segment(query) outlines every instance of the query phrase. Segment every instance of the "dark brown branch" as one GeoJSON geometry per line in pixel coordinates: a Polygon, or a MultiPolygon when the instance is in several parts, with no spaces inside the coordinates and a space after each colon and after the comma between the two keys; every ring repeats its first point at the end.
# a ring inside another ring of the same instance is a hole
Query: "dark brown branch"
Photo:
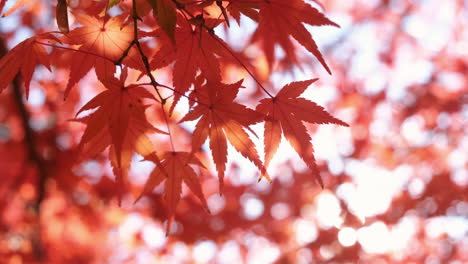
{"type": "MultiPolygon", "coordinates": [[[[36,227],[34,230],[31,238],[34,252],[37,258],[40,260],[44,259],[44,251],[41,240],[41,205],[45,197],[46,191],[47,170],[44,161],[40,156],[35,143],[36,142],[34,130],[29,126],[30,116],[23,101],[21,90],[21,83],[18,73],[15,77],[12,83],[13,93],[13,99],[18,108],[19,115],[22,122],[22,126],[24,134],[24,142],[28,155],[28,161],[34,165],[37,169],[38,182],[37,183],[37,198],[33,205],[33,208],[36,215],[36,227]]],[[[2,39],[0,39],[0,58],[8,52],[2,39]]]]}

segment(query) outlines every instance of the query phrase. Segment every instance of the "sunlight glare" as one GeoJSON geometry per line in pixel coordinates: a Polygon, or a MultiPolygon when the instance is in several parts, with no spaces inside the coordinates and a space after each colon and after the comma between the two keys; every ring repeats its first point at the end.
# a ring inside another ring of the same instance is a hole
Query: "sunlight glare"
{"type": "Polygon", "coordinates": [[[197,262],[204,263],[205,263],[211,260],[215,255],[217,251],[217,249],[216,244],[212,241],[205,241],[197,243],[194,247],[192,253],[194,258],[197,262]]]}
{"type": "Polygon", "coordinates": [[[296,240],[299,245],[304,245],[312,242],[316,240],[318,236],[318,231],[316,226],[312,221],[303,219],[299,219],[294,222],[294,226],[295,236],[296,240]]]}
{"type": "Polygon", "coordinates": [[[332,194],[328,192],[322,192],[318,197],[316,202],[317,206],[317,219],[320,226],[326,229],[333,227],[338,227],[342,224],[343,220],[340,215],[341,209],[338,199],[332,194]]]}
{"type": "Polygon", "coordinates": [[[348,227],[345,227],[340,230],[338,234],[338,239],[341,245],[345,246],[343,247],[348,247],[352,246],[356,243],[357,239],[356,231],[352,228],[348,227]]]}

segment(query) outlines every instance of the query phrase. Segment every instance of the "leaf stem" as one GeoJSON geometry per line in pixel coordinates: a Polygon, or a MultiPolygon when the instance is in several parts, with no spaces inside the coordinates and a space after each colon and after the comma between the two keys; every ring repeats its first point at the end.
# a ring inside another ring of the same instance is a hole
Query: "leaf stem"
{"type": "MultiPolygon", "coordinates": [[[[274,98],[274,97],[258,80],[255,76],[248,68],[232,51],[229,47],[224,44],[221,40],[217,38],[217,36],[214,31],[214,29],[205,25],[205,23],[202,23],[198,26],[205,29],[213,39],[221,45],[224,49],[228,51],[233,58],[241,65],[254,80],[258,85],[270,98],[274,98]]],[[[189,15],[192,19],[198,17],[194,15],[185,8],[185,5],[180,3],[176,0],[172,0],[176,5],[177,8],[181,10],[183,14],[185,13],[189,15]]]]}
{"type": "Polygon", "coordinates": [[[35,40],[36,43],[46,46],[48,46],[61,49],[68,50],[76,52],[84,53],[85,54],[98,57],[104,59],[113,63],[115,63],[113,60],[107,57],[91,52],[83,50],[75,49],[73,48],[60,46],[35,40]]]}
{"type": "Polygon", "coordinates": [[[120,65],[119,66],[121,65],[123,60],[127,57],[130,50],[133,46],[134,44],[135,46],[135,41],[132,41],[130,44],[119,59],[116,61],[114,61],[115,66],[116,65],[120,65]]]}
{"type": "MultiPolygon", "coordinates": [[[[151,84],[154,88],[157,94],[161,101],[161,107],[165,121],[169,136],[171,146],[173,151],[175,151],[172,135],[170,129],[169,120],[168,120],[164,106],[168,98],[163,98],[161,94],[158,89],[158,86],[161,86],[155,79],[151,71],[150,65],[147,57],[144,52],[138,39],[138,20],[142,20],[138,15],[136,7],[136,0],[132,0],[132,13],[134,32],[134,39],[131,45],[135,45],[136,46],[144,64],[146,72],[146,75],[150,78],[151,84]]],[[[128,54],[128,50],[132,47],[129,47],[126,51],[128,54]]]]}

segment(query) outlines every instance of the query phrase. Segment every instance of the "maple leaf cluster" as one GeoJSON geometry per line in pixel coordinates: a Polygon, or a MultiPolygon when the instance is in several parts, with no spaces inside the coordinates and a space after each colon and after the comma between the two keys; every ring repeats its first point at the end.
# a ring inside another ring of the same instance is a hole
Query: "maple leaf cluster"
{"type": "Polygon", "coordinates": [[[466,240],[468,217],[468,154],[467,119],[468,70],[466,4],[462,1],[383,1],[213,0],[0,0],[0,263],[386,263],[468,263],[466,240]],[[319,105],[326,106],[351,126],[330,115],[319,105]]]}
{"type": "MultiPolygon", "coordinates": [[[[276,95],[266,88],[269,80],[262,82],[250,60],[224,41],[217,32],[232,27],[242,27],[245,19],[255,22],[256,27],[248,43],[258,46],[264,55],[269,74],[280,65],[291,68],[300,64],[296,53],[301,46],[314,56],[327,72],[331,71],[306,26],[338,26],[315,7],[302,0],[236,0],[224,1],[140,0],[82,1],[73,4],[63,0],[55,7],[57,24],[60,31],[51,31],[28,38],[9,51],[0,61],[0,91],[4,91],[19,73],[22,77],[25,97],[29,97],[29,87],[37,65],[42,64],[51,72],[66,69],[69,73],[65,89],[60,90],[66,100],[92,69],[104,90],[81,107],[72,120],[84,124],[86,129],[75,147],[77,151],[76,163],[95,157],[106,149],[115,175],[118,189],[124,191],[133,155],[137,154],[156,165],[139,197],[148,194],[164,180],[164,195],[170,224],[180,199],[183,181],[199,199],[204,208],[208,209],[197,174],[200,168],[206,169],[198,157],[204,152],[203,145],[209,138],[209,147],[219,180],[219,189],[222,194],[228,156],[228,142],[243,156],[259,169],[260,177],[271,181],[267,169],[280,144],[283,135],[311,170],[311,174],[323,188],[323,184],[313,153],[311,138],[304,123],[348,125],[344,122],[333,117],[318,105],[300,96],[316,79],[294,82],[284,86],[276,95]],[[258,90],[265,94],[254,110],[236,101],[240,88],[245,88],[242,79],[229,84],[224,72],[232,64],[245,72],[256,84],[246,89],[258,90]],[[191,147],[181,149],[174,144],[177,129],[186,121],[197,121],[192,134],[191,147]],[[251,137],[257,135],[249,126],[264,122],[264,156],[262,160],[251,137]],[[183,98],[189,102],[189,111],[175,123],[182,112],[176,108],[183,98]],[[145,112],[150,108],[159,109],[161,121],[150,120],[145,112]],[[164,84],[161,80],[160,70],[166,70],[172,77],[172,84],[164,84]],[[170,147],[153,137],[156,132],[170,142],[170,147]],[[280,61],[275,54],[277,46],[286,54],[280,61]],[[69,24],[69,13],[73,18],[74,23],[69,24]]],[[[8,16],[20,7],[32,5],[31,1],[18,1],[3,15],[8,16]]]]}

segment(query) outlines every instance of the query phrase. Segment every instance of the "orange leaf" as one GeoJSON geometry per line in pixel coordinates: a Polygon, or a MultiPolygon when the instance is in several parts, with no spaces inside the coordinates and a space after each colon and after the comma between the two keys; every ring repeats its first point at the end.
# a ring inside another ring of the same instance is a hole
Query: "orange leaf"
{"type": "Polygon", "coordinates": [[[66,98],[71,88],[82,78],[94,67],[98,78],[103,82],[113,77],[115,70],[115,66],[113,62],[118,60],[133,40],[133,30],[131,26],[122,24],[126,16],[123,15],[114,17],[107,20],[93,17],[83,14],[75,14],[76,18],[83,27],[76,28],[66,35],[67,42],[70,44],[81,45],[79,50],[83,52],[74,52],[72,59],[73,62],[70,69],[70,75],[65,94],[66,98]]]}
{"type": "Polygon", "coordinates": [[[107,89],[96,96],[79,110],[77,115],[83,111],[90,110],[95,108],[99,108],[83,120],[87,126],[80,143],[83,157],[91,157],[103,151],[107,146],[111,145],[111,152],[110,158],[116,172],[118,181],[123,183],[123,179],[130,166],[131,157],[134,152],[146,157],[153,154],[153,146],[146,134],[151,132],[166,133],[155,128],[146,120],[145,109],[141,101],[144,98],[154,99],[153,95],[141,87],[124,87],[124,79],[127,71],[124,69],[121,80],[113,78],[103,83],[107,89]]]}
{"type": "Polygon", "coordinates": [[[0,59],[0,92],[8,86],[12,81],[18,72],[21,72],[24,81],[26,96],[27,99],[29,95],[29,87],[35,68],[37,64],[42,64],[50,70],[50,65],[48,55],[46,51],[42,45],[35,41],[39,39],[46,39],[60,42],[57,38],[50,33],[43,33],[45,34],[40,34],[25,40],[20,43],[0,59]]]}
{"type": "Polygon", "coordinates": [[[223,182],[227,159],[227,140],[245,157],[251,161],[260,169],[262,176],[269,178],[264,166],[260,160],[254,145],[245,130],[251,124],[258,122],[262,118],[260,114],[240,104],[233,102],[237,94],[243,80],[233,84],[212,83],[208,81],[206,84],[196,88],[194,93],[198,103],[180,122],[192,120],[195,120],[201,117],[193,133],[193,139],[192,152],[198,151],[206,139],[210,137],[210,148],[212,152],[212,156],[218,172],[220,191],[222,194],[223,188],[223,182]]]}
{"type": "Polygon", "coordinates": [[[259,17],[258,11],[255,9],[259,9],[259,1],[245,0],[231,0],[226,8],[231,15],[236,21],[240,26],[240,15],[241,13],[255,21],[258,21],[259,17]]]}
{"type": "Polygon", "coordinates": [[[307,130],[302,121],[319,124],[324,124],[331,123],[345,126],[349,126],[346,123],[332,116],[321,107],[314,103],[303,98],[298,98],[305,90],[308,86],[318,79],[304,81],[291,83],[283,87],[279,93],[274,97],[261,100],[256,110],[266,115],[264,135],[265,155],[265,166],[267,166],[273,157],[277,150],[281,139],[281,131],[291,145],[312,171],[318,182],[323,188],[323,183],[316,165],[311,142],[311,138],[307,132],[307,130]]]}
{"type": "Polygon", "coordinates": [[[189,188],[200,200],[205,210],[209,211],[206,200],[203,194],[202,188],[195,172],[189,164],[205,167],[200,161],[190,153],[186,152],[164,152],[161,159],[161,164],[154,169],[145,185],[144,189],[140,197],[148,193],[164,180],[165,180],[164,196],[168,210],[168,221],[166,234],[169,233],[176,209],[178,203],[180,199],[182,180],[189,188]]]}
{"type": "MultiPolygon", "coordinates": [[[[210,33],[203,28],[198,27],[192,28],[192,26],[185,22],[181,26],[177,27],[175,32],[176,44],[172,49],[172,43],[163,37],[161,39],[166,45],[155,54],[151,63],[152,69],[163,67],[175,60],[173,72],[173,84],[175,89],[174,94],[174,101],[169,112],[171,113],[178,102],[182,95],[186,93],[191,85],[194,81],[198,70],[200,69],[204,76],[212,82],[221,81],[219,60],[217,56],[225,56],[226,50],[218,43],[223,41],[210,33]]],[[[210,26],[216,25],[222,21],[210,19],[205,22],[210,26]]]]}
{"type": "Polygon", "coordinates": [[[338,25],[327,18],[317,10],[302,0],[291,0],[287,1],[281,0],[258,0],[252,2],[258,2],[260,9],[259,15],[260,17],[258,26],[252,38],[251,42],[261,41],[270,69],[275,61],[275,56],[274,49],[277,44],[285,51],[285,59],[293,63],[298,64],[298,60],[296,56],[294,44],[291,42],[290,35],[317,58],[327,72],[331,74],[330,70],[322,56],[316,44],[308,30],[304,27],[303,23],[315,26],[331,25],[339,27],[338,25]]]}

